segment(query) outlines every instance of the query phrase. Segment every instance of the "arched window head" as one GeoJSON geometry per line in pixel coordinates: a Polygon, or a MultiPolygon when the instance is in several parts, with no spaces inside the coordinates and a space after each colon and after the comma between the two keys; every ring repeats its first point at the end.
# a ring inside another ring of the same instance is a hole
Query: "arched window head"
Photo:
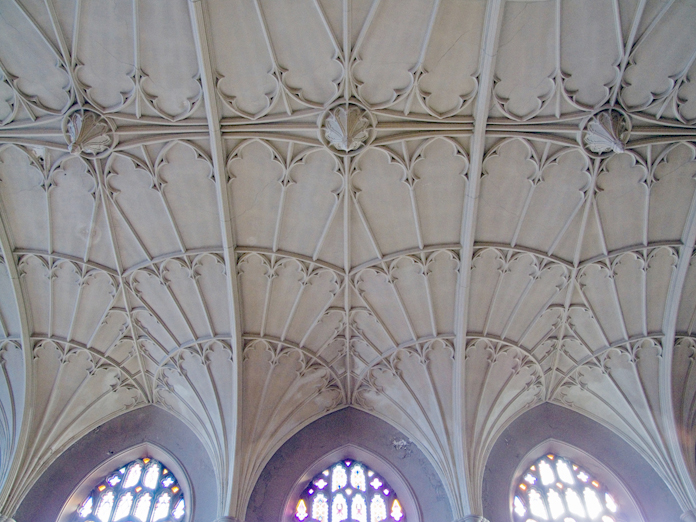
{"type": "Polygon", "coordinates": [[[295,522],[340,522],[345,521],[368,522],[406,522],[406,515],[395,493],[383,477],[379,475],[360,462],[349,460],[341,460],[315,476],[309,483],[297,502],[295,512],[295,522]]]}
{"type": "Polygon", "coordinates": [[[568,459],[553,454],[549,454],[540,458],[524,472],[514,492],[513,505],[513,521],[518,522],[542,522],[546,521],[583,522],[587,520],[602,522],[616,522],[620,507],[606,487],[578,465],[568,459]]]}
{"type": "Polygon", "coordinates": [[[182,522],[186,509],[183,493],[176,478],[171,470],[152,458],[141,458],[133,461],[113,471],[103,478],[78,507],[75,517],[75,522],[182,522]]]}

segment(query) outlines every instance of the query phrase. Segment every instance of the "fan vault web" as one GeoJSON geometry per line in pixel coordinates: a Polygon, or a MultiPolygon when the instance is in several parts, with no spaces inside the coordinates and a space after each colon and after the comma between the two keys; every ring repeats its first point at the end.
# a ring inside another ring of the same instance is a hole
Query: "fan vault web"
{"type": "Polygon", "coordinates": [[[685,511],[695,507],[693,449],[679,443],[676,421],[692,428],[695,387],[691,370],[676,369],[693,354],[695,204],[694,13],[686,0],[504,2],[500,0],[310,0],[299,2],[119,2],[105,10],[92,3],[14,0],[3,5],[0,32],[0,348],[7,371],[0,375],[7,442],[0,453],[0,513],[11,513],[46,467],[79,436],[123,412],[152,402],[173,411],[198,434],[212,457],[220,490],[220,513],[242,516],[257,477],[276,448],[299,428],[347,404],[382,416],[420,443],[442,478],[457,517],[481,512],[481,479],[487,455],[500,432],[524,410],[547,400],[602,421],[643,453],[668,484],[685,511]],[[322,127],[330,110],[347,102],[365,110],[373,132],[346,155],[326,143],[322,127]],[[83,110],[94,111],[115,129],[103,157],[77,144],[63,119],[83,110]],[[601,152],[586,149],[590,119],[609,106],[627,116],[631,129],[617,135],[623,146],[601,152]],[[688,384],[672,393],[671,369],[688,384]],[[23,423],[24,407],[35,413],[23,423]]]}

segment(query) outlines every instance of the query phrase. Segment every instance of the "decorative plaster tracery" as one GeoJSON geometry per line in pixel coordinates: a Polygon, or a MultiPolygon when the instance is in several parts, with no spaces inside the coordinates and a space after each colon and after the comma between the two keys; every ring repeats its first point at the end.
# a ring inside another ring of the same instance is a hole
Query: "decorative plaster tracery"
{"type": "MultiPolygon", "coordinates": [[[[241,518],[262,467],[284,440],[310,421],[347,405],[367,409],[401,427],[428,455],[443,480],[456,518],[479,516],[484,459],[498,436],[517,416],[539,402],[551,400],[601,420],[639,449],[675,492],[684,512],[696,507],[688,449],[670,412],[687,425],[691,414],[673,393],[676,360],[686,362],[695,321],[693,252],[696,192],[693,15],[681,0],[652,9],[647,1],[585,5],[559,2],[445,1],[299,2],[290,7],[269,2],[173,2],[164,18],[158,6],[126,2],[101,10],[84,3],[75,11],[50,0],[41,6],[15,1],[0,10],[0,200],[7,285],[0,277],[0,332],[5,346],[31,360],[35,345],[67,353],[53,372],[62,379],[77,361],[92,359],[80,394],[101,389],[102,364],[116,371],[134,399],[104,412],[105,418],[149,402],[169,408],[192,427],[211,454],[220,486],[219,515],[241,518]],[[15,282],[25,299],[15,321],[3,306],[15,282]],[[281,397],[288,414],[263,416],[257,412],[281,397]],[[18,27],[22,46],[6,43],[5,23],[18,27]],[[626,398],[620,407],[605,405],[616,394],[626,398]],[[176,63],[161,57],[175,51],[176,63]]],[[[79,432],[52,433],[48,421],[17,434],[18,457],[0,461],[0,478],[6,477],[0,512],[12,513],[52,456],[26,441],[66,441],[79,432]],[[29,472],[15,476],[20,464],[29,472]]],[[[24,383],[29,408],[50,410],[48,387],[33,380],[27,366],[24,383]]]]}

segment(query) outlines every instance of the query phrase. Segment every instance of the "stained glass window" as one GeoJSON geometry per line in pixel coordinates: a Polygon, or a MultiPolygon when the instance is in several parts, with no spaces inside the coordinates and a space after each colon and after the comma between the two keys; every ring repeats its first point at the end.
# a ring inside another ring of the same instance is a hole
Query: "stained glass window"
{"type": "Polygon", "coordinates": [[[387,483],[385,479],[360,462],[349,460],[344,460],[336,463],[315,476],[309,483],[295,505],[295,519],[300,522],[339,522],[346,521],[369,522],[406,522],[406,515],[394,491],[387,483]]]}
{"type": "Polygon", "coordinates": [[[525,473],[516,488],[512,506],[514,522],[542,522],[546,521],[583,522],[587,520],[599,522],[616,522],[616,515],[619,511],[619,506],[607,488],[576,464],[565,458],[550,454],[537,460],[525,473]]]}
{"type": "Polygon", "coordinates": [[[151,458],[143,458],[131,462],[107,475],[92,491],[76,511],[75,522],[181,522],[185,514],[185,502],[182,490],[172,472],[159,462],[151,458]]]}

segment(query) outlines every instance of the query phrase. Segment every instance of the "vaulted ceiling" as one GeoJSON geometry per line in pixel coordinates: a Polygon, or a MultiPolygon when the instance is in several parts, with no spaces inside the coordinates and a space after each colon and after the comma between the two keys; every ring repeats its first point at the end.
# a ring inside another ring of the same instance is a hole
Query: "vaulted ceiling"
{"type": "Polygon", "coordinates": [[[0,329],[3,365],[0,374],[0,512],[9,516],[47,466],[85,432],[128,410],[155,403],[184,419],[208,448],[220,486],[220,513],[243,517],[254,484],[269,457],[290,435],[324,414],[349,405],[373,413],[405,431],[423,450],[441,475],[457,517],[480,512],[481,480],[487,455],[500,432],[519,414],[546,400],[581,412],[613,429],[642,453],[673,491],[683,510],[696,508],[694,430],[696,419],[696,264],[692,255],[696,231],[696,6],[691,0],[305,0],[99,1],[5,0],[0,5],[0,329]]]}

